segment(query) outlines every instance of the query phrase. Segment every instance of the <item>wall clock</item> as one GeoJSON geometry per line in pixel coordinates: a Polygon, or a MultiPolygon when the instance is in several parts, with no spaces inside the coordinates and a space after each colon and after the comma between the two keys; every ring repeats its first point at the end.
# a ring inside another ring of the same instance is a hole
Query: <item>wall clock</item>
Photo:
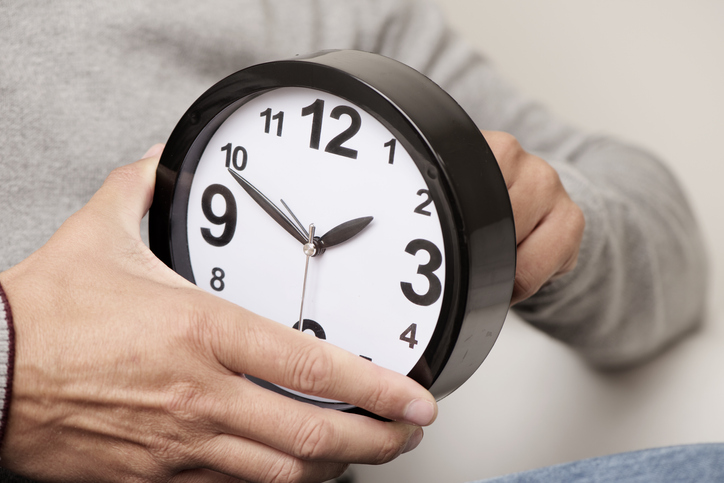
{"type": "MultiPolygon", "coordinates": [[[[250,66],[215,84],[188,109],[172,133],[161,158],[149,223],[151,248],[161,260],[196,285],[259,314],[332,343],[377,364],[414,378],[440,400],[468,379],[487,356],[502,327],[510,302],[515,274],[516,248],[513,218],[506,186],[493,154],[475,124],[451,97],[419,72],[383,56],[357,51],[326,51],[308,56],[250,66]]],[[[259,381],[276,392],[318,405],[350,411],[360,410],[346,403],[309,396],[259,381]]]]}

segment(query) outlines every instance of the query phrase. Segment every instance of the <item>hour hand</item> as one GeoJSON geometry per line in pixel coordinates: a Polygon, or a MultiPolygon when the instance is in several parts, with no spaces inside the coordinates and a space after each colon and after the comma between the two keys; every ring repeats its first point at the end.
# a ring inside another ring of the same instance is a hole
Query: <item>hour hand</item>
{"type": "Polygon", "coordinates": [[[253,200],[283,228],[295,238],[303,244],[307,243],[307,237],[280,209],[255,187],[235,171],[230,168],[228,170],[241,187],[246,191],[253,200]]]}
{"type": "Polygon", "coordinates": [[[338,245],[350,239],[360,233],[373,219],[372,215],[365,217],[357,218],[343,223],[331,229],[322,236],[319,240],[319,245],[322,250],[338,245]]]}

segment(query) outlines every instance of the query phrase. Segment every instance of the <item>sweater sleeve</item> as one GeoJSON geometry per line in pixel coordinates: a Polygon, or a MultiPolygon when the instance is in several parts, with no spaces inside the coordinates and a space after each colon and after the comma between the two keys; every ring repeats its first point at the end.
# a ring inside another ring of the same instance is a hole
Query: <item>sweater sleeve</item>
{"type": "Polygon", "coordinates": [[[584,212],[586,226],[577,266],[573,272],[547,285],[534,296],[515,307],[516,311],[531,324],[573,347],[595,366],[609,368],[627,366],[651,357],[695,327],[703,316],[706,288],[706,257],[696,220],[678,182],[662,162],[649,152],[616,139],[582,132],[555,118],[543,107],[519,94],[499,77],[486,59],[467,45],[449,29],[435,4],[431,2],[403,2],[395,21],[388,21],[380,35],[386,40],[379,43],[381,52],[409,64],[426,74],[448,91],[466,110],[481,129],[506,131],[514,135],[526,150],[540,156],[556,168],[568,193],[584,212]]]}
{"type": "Polygon", "coordinates": [[[9,303],[1,284],[0,287],[0,448],[4,437],[8,416],[11,396],[14,353],[14,336],[12,316],[9,303]]]}

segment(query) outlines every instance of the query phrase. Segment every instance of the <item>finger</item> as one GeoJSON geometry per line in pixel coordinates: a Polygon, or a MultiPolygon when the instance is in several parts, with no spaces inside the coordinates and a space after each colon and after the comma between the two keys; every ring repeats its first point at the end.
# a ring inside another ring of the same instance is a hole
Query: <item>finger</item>
{"type": "Polygon", "coordinates": [[[161,143],[159,143],[154,145],[146,151],[146,152],[142,157],[141,159],[156,157],[160,157],[165,147],[165,144],[161,143]]]}
{"type": "Polygon", "coordinates": [[[261,387],[246,379],[238,376],[227,376],[215,387],[222,388],[209,396],[213,403],[204,405],[210,409],[205,419],[213,423],[214,430],[255,440],[284,452],[305,460],[317,460],[371,464],[381,464],[390,461],[406,450],[410,450],[419,444],[423,431],[417,426],[400,423],[384,422],[364,416],[323,408],[293,400],[261,387]]]}
{"type": "Polygon", "coordinates": [[[437,413],[437,407],[433,396],[413,380],[405,376],[380,367],[324,341],[255,315],[229,304],[231,310],[221,311],[216,298],[213,309],[207,312],[215,314],[213,329],[218,335],[212,338],[214,353],[220,363],[233,372],[249,374],[267,381],[308,394],[346,402],[365,409],[386,418],[424,426],[433,422],[437,413]]]}
{"type": "MultiPolygon", "coordinates": [[[[156,171],[164,145],[158,144],[151,147],[145,154],[143,159],[116,169],[110,173],[103,185],[84,208],[76,214],[79,219],[88,221],[87,217],[94,217],[88,226],[94,226],[104,234],[110,236],[117,246],[134,250],[137,256],[133,261],[145,261],[140,266],[144,277],[156,277],[157,281],[179,287],[195,287],[156,258],[141,240],[140,228],[141,222],[151,206],[155,187],[156,171]],[[124,237],[132,244],[118,244],[124,237]],[[157,269],[148,271],[149,266],[157,269]]],[[[130,251],[123,254],[128,255],[130,251]]]]}
{"type": "Polygon", "coordinates": [[[509,194],[514,217],[516,236],[516,243],[519,244],[528,237],[531,232],[536,229],[539,223],[551,213],[558,203],[567,200],[567,195],[557,172],[552,166],[536,156],[526,154],[524,161],[520,161],[521,168],[510,181],[509,194]]]}
{"type": "Polygon", "coordinates": [[[103,185],[88,204],[87,208],[98,212],[112,225],[119,226],[126,232],[140,235],[140,222],[149,209],[153,198],[156,170],[159,161],[158,157],[151,157],[117,168],[110,173],[103,185]]]}
{"type": "Polygon", "coordinates": [[[535,228],[541,219],[549,213],[553,206],[552,202],[559,183],[558,176],[548,163],[537,157],[526,152],[521,146],[515,137],[505,132],[487,131],[482,131],[494,154],[506,183],[514,216],[516,243],[520,244],[535,228]]]}
{"type": "Polygon", "coordinates": [[[224,434],[220,434],[210,439],[198,449],[194,464],[212,471],[200,471],[188,472],[178,481],[191,481],[208,482],[227,481],[221,475],[246,481],[259,482],[316,482],[329,480],[337,477],[345,471],[347,464],[341,463],[303,460],[251,440],[224,434]]]}
{"type": "Polygon", "coordinates": [[[573,269],[576,264],[585,222],[581,211],[571,200],[569,202],[560,205],[544,219],[528,237],[518,246],[517,255],[517,263],[514,289],[511,306],[530,297],[538,291],[544,283],[573,269]]]}
{"type": "Polygon", "coordinates": [[[518,177],[518,174],[521,170],[521,156],[526,154],[515,137],[509,133],[497,131],[487,131],[483,130],[482,133],[494,155],[506,183],[506,186],[509,190],[518,177]]]}
{"type": "Polygon", "coordinates": [[[170,479],[168,483],[247,483],[241,479],[206,469],[195,469],[191,470],[186,470],[179,473],[170,479]]]}

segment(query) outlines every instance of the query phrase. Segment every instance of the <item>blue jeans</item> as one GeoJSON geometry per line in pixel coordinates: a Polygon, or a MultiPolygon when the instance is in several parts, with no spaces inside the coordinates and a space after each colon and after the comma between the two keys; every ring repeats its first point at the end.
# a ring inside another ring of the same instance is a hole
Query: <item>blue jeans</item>
{"type": "MultiPolygon", "coordinates": [[[[589,459],[481,481],[477,483],[717,483],[724,482],[724,444],[699,444],[638,451],[589,459]]],[[[33,483],[32,481],[14,475],[0,468],[0,483],[33,483]]]]}
{"type": "Polygon", "coordinates": [[[669,447],[637,451],[583,460],[485,480],[477,483],[656,483],[695,483],[724,482],[724,444],[701,444],[669,447]]]}

